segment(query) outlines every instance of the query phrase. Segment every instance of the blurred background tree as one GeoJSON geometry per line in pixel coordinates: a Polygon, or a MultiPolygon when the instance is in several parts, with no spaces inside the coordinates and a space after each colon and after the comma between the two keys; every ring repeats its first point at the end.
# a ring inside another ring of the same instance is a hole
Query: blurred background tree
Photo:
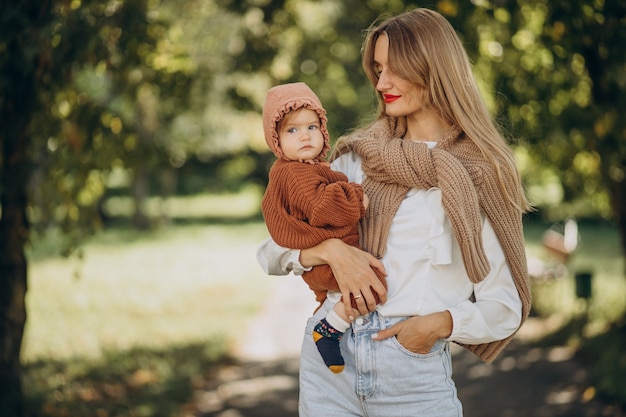
{"type": "MultiPolygon", "coordinates": [[[[24,297],[26,289],[27,261],[24,250],[29,238],[56,230],[65,237],[68,254],[82,239],[115,218],[110,201],[120,194],[132,199],[132,225],[139,229],[149,228],[169,218],[165,208],[156,219],[146,212],[147,197],[237,190],[250,183],[262,190],[273,155],[266,150],[259,117],[266,90],[277,83],[305,81],[317,92],[328,111],[331,135],[334,139],[370,118],[375,112],[375,96],[360,67],[360,49],[365,29],[381,15],[395,15],[418,5],[398,0],[283,0],[89,0],[25,1],[0,4],[0,298],[0,406],[10,410],[1,415],[19,415],[19,353],[25,318],[24,297]]],[[[616,220],[626,249],[626,200],[624,180],[626,161],[625,90],[626,0],[549,1],[545,0],[441,0],[420,6],[434,7],[448,17],[463,39],[491,109],[511,138],[531,198],[547,221],[557,221],[569,216],[616,220]]]]}
{"type": "Polygon", "coordinates": [[[626,186],[624,170],[626,166],[626,121],[621,115],[626,107],[626,66],[626,51],[623,44],[626,39],[626,2],[597,0],[585,2],[553,1],[518,1],[515,7],[498,7],[496,1],[493,8],[484,10],[495,30],[479,35],[480,60],[490,61],[493,84],[498,89],[498,107],[522,139],[517,150],[531,197],[549,219],[561,219],[568,216],[612,218],[617,221],[622,237],[622,245],[626,250],[626,186]]]}
{"type": "Polygon", "coordinates": [[[0,81],[2,88],[0,98],[1,129],[0,202],[2,213],[0,220],[0,356],[0,411],[7,416],[22,415],[19,356],[26,315],[24,301],[27,284],[27,265],[24,248],[32,233],[56,229],[68,237],[68,249],[74,246],[81,238],[99,227],[102,219],[99,208],[111,174],[120,171],[127,173],[130,189],[136,203],[134,223],[139,229],[148,226],[141,206],[148,193],[148,177],[162,166],[165,153],[159,146],[160,124],[167,125],[187,103],[192,63],[171,39],[170,22],[154,11],[158,4],[140,0],[116,1],[25,1],[14,4],[4,2],[0,7],[0,81]]]}

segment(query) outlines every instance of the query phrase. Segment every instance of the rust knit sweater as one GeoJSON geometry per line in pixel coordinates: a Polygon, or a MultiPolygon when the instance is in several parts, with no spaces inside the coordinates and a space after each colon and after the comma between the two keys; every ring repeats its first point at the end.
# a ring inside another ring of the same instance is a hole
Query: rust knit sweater
{"type": "MultiPolygon", "coordinates": [[[[349,182],[344,174],[332,170],[324,164],[311,164],[279,159],[273,165],[269,174],[269,182],[262,201],[262,211],[269,232],[275,242],[283,247],[295,249],[304,249],[312,247],[330,238],[338,238],[350,245],[359,247],[358,221],[365,213],[363,206],[363,188],[358,184],[349,182]]],[[[320,303],[324,301],[328,290],[340,290],[329,265],[320,265],[303,274],[303,279],[316,294],[316,300],[320,303]]]]}

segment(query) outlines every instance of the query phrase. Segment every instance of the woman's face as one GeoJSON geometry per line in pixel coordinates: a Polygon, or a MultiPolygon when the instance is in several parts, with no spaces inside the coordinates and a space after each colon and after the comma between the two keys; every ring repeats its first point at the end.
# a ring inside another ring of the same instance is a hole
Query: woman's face
{"type": "Polygon", "coordinates": [[[414,83],[406,80],[393,73],[389,67],[388,61],[389,43],[389,38],[384,32],[378,38],[375,44],[374,53],[374,71],[378,78],[376,89],[382,94],[385,105],[385,111],[387,115],[395,117],[406,116],[410,117],[416,115],[424,109],[423,96],[424,88],[414,83]]]}

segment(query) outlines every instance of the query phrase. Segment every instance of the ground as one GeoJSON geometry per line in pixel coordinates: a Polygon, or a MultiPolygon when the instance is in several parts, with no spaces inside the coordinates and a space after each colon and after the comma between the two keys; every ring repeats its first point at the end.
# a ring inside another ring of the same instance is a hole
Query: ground
{"type": "MultiPolygon", "coordinates": [[[[466,417],[626,417],[626,411],[599,399],[589,381],[589,373],[581,359],[577,357],[571,349],[564,346],[537,347],[529,342],[531,334],[543,326],[541,319],[531,318],[520,333],[493,364],[485,365],[470,353],[457,346],[453,346],[453,372],[466,417]]],[[[195,417],[297,417],[298,385],[298,353],[305,322],[315,306],[311,294],[302,281],[290,276],[276,279],[275,288],[263,311],[249,326],[233,349],[235,363],[221,368],[212,384],[197,390],[194,409],[188,415],[195,417]],[[269,338],[267,330],[275,327],[277,322],[282,324],[281,337],[269,338]]]]}

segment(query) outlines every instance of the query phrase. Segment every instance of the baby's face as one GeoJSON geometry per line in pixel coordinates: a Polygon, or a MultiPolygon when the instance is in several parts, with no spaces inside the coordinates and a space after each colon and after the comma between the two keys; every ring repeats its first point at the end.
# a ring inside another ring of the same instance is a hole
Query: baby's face
{"type": "Polygon", "coordinates": [[[286,158],[290,160],[303,162],[317,159],[324,147],[324,137],[322,133],[320,120],[316,112],[307,108],[304,108],[288,113],[278,127],[279,144],[286,158]]]}

